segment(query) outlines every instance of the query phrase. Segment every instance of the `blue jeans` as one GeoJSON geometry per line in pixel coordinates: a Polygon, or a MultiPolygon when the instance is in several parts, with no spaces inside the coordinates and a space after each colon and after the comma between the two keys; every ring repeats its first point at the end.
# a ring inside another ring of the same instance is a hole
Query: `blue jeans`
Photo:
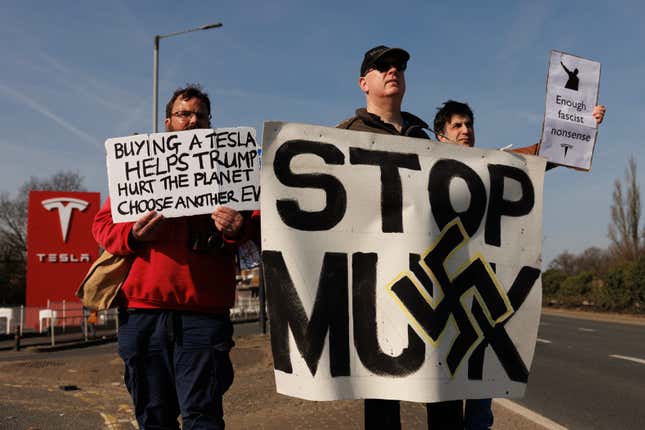
{"type": "Polygon", "coordinates": [[[466,399],[465,414],[465,424],[464,428],[467,430],[487,430],[492,427],[494,419],[492,409],[492,399],[466,399]]]}
{"type": "Polygon", "coordinates": [[[179,429],[177,418],[181,413],[184,429],[204,429],[215,430],[224,429],[222,396],[233,382],[233,370],[229,355],[233,343],[232,338],[233,328],[228,315],[204,314],[175,311],[131,309],[119,311],[119,353],[125,364],[125,383],[134,403],[136,417],[141,429],[179,429]]]}

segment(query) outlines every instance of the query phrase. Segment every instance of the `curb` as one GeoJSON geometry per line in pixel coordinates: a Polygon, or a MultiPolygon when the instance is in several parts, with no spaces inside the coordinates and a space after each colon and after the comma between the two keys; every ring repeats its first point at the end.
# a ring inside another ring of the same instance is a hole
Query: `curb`
{"type": "Polygon", "coordinates": [[[63,344],[51,346],[27,346],[22,349],[24,349],[36,353],[51,352],[83,348],[104,344],[118,341],[116,336],[108,336],[110,337],[103,336],[102,338],[85,341],[65,343],[63,344]]]}

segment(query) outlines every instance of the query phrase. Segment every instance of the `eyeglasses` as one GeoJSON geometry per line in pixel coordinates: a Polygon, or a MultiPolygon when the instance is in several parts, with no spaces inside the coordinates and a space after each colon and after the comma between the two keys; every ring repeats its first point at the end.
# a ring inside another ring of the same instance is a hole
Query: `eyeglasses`
{"type": "Polygon", "coordinates": [[[180,110],[182,111],[177,111],[172,113],[171,115],[176,117],[183,121],[188,121],[194,114],[199,121],[211,120],[212,116],[206,113],[194,111],[184,110],[180,110]]]}
{"type": "Polygon", "coordinates": [[[387,72],[391,67],[395,67],[399,72],[405,71],[407,67],[407,62],[393,59],[379,59],[367,70],[376,70],[382,73],[387,72]]]}

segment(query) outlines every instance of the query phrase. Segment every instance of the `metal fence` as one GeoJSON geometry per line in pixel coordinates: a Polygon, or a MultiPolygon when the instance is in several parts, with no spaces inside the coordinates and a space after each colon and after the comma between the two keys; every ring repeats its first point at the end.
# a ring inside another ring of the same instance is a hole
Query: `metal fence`
{"type": "Polygon", "coordinates": [[[91,313],[78,302],[68,302],[64,301],[58,302],[49,301],[46,308],[23,306],[0,308],[0,334],[5,335],[17,334],[21,337],[37,335],[47,335],[52,346],[62,341],[67,341],[89,340],[97,336],[115,335],[118,331],[118,323],[117,310],[113,309],[98,312],[90,318],[91,313]]]}
{"type": "Polygon", "coordinates": [[[96,337],[99,332],[103,335],[114,335],[118,334],[118,309],[110,309],[96,312],[92,312],[86,309],[78,302],[68,302],[64,301],[58,302],[48,301],[48,308],[39,310],[39,333],[47,332],[51,337],[51,344],[55,344],[57,335],[71,335],[80,333],[85,341],[96,337]]]}
{"type": "MultiPolygon", "coordinates": [[[[98,335],[118,335],[118,309],[112,309],[96,313],[95,318],[78,302],[60,301],[48,301],[45,308],[39,307],[19,306],[0,308],[0,335],[10,335],[17,334],[21,337],[34,334],[49,335],[52,346],[61,341],[88,340],[98,335]]],[[[259,267],[241,270],[237,278],[235,306],[230,310],[231,319],[235,322],[260,321],[264,333],[266,309],[261,309],[265,304],[263,298],[261,271],[259,267]]]]}
{"type": "Polygon", "coordinates": [[[258,265],[250,268],[242,269],[237,276],[236,289],[236,300],[235,305],[230,311],[231,319],[236,322],[253,321],[261,320],[265,314],[261,309],[265,304],[263,298],[263,292],[261,268],[258,265]]]}

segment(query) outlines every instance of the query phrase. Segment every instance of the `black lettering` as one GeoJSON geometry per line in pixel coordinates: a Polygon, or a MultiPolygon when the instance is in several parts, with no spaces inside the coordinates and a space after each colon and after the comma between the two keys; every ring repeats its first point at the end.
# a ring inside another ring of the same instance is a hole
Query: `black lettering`
{"type": "Polygon", "coordinates": [[[360,148],[350,148],[350,164],[361,165],[371,165],[380,166],[381,180],[381,201],[382,231],[399,233],[403,232],[402,217],[402,187],[400,174],[398,169],[403,168],[414,170],[421,170],[418,154],[402,153],[383,151],[368,150],[360,148]]]}
{"type": "Polygon", "coordinates": [[[239,142],[240,133],[238,132],[232,131],[228,133],[228,139],[229,143],[228,146],[233,148],[237,146],[238,146],[239,142]]]}
{"type": "Polygon", "coordinates": [[[320,274],[316,297],[310,319],[308,318],[280,251],[263,251],[262,255],[269,311],[271,316],[271,343],[275,369],[292,374],[288,331],[290,327],[297,347],[312,374],[316,374],[326,335],[329,331],[330,369],[332,376],[350,376],[349,353],[348,276],[347,253],[325,253],[320,274]]]}
{"type": "Polygon", "coordinates": [[[115,159],[117,159],[117,160],[125,156],[125,148],[123,143],[115,143],[114,146],[115,159]]]}
{"type": "MultiPolygon", "coordinates": [[[[238,202],[234,195],[235,194],[234,190],[230,190],[226,191],[226,198],[228,202],[238,202]]],[[[220,192],[221,195],[224,192],[220,192]]]]}
{"type": "Polygon", "coordinates": [[[464,163],[450,159],[440,159],[433,166],[430,172],[428,186],[429,199],[432,212],[440,231],[457,216],[460,220],[468,235],[472,237],[478,231],[486,209],[486,192],[484,184],[476,172],[464,163]],[[450,199],[450,184],[454,178],[460,178],[464,180],[470,193],[470,201],[468,209],[460,213],[455,210],[450,199]]]}
{"type": "Polygon", "coordinates": [[[259,187],[257,188],[253,185],[249,185],[247,186],[243,186],[241,192],[241,201],[245,202],[246,201],[258,201],[259,199],[260,190],[259,187]]]}
{"type": "Polygon", "coordinates": [[[189,187],[189,179],[187,174],[181,174],[177,175],[171,175],[159,178],[159,180],[164,188],[164,190],[171,190],[179,188],[184,188],[189,187]]]}
{"type": "Polygon", "coordinates": [[[130,181],[131,179],[130,174],[132,173],[136,173],[136,178],[139,179],[141,178],[141,169],[139,160],[138,160],[134,162],[132,166],[130,165],[130,161],[125,161],[125,166],[126,180],[130,181]]]}
{"type": "Polygon", "coordinates": [[[198,159],[199,167],[200,169],[204,169],[204,157],[210,153],[210,151],[204,151],[206,152],[195,153],[191,156],[198,159]]]}
{"type": "Polygon", "coordinates": [[[276,208],[283,222],[287,225],[298,230],[313,231],[329,230],[341,221],[346,211],[347,203],[347,196],[346,191],[341,182],[333,176],[319,173],[309,174],[295,174],[291,171],[290,162],[296,155],[309,154],[319,155],[327,164],[344,165],[344,154],[333,145],[319,142],[299,140],[292,140],[284,143],[276,152],[274,163],[274,171],[277,178],[284,185],[296,188],[309,188],[320,189],[325,192],[326,200],[325,207],[320,211],[307,211],[301,210],[298,202],[293,199],[281,199],[276,202],[276,208]]]}
{"type": "Polygon", "coordinates": [[[251,132],[247,132],[246,141],[244,145],[244,146],[248,146],[250,142],[254,147],[257,147],[257,144],[251,132]]]}
{"type": "Polygon", "coordinates": [[[392,356],[384,352],[379,345],[376,318],[376,281],[377,253],[354,253],[352,257],[353,284],[352,291],[353,303],[354,343],[360,360],[367,369],[378,375],[406,376],[415,372],[421,367],[425,359],[425,344],[411,326],[407,325],[408,345],[398,356],[392,356]]]}
{"type": "Polygon", "coordinates": [[[484,334],[484,338],[473,351],[468,362],[468,378],[472,380],[481,380],[483,375],[483,364],[486,347],[491,346],[510,379],[519,382],[527,382],[529,373],[528,369],[512,340],[506,331],[505,326],[519,309],[530,292],[540,274],[540,270],[529,266],[523,266],[507,293],[513,309],[514,313],[502,322],[492,327],[488,320],[481,305],[478,301],[473,301],[472,308],[472,314],[484,334]]]}
{"type": "Polygon", "coordinates": [[[158,211],[169,208],[172,203],[172,197],[169,196],[164,198],[123,201],[117,205],[117,212],[122,215],[136,214],[141,214],[155,210],[158,211]]]}
{"type": "Polygon", "coordinates": [[[125,208],[128,202],[127,201],[123,201],[118,204],[117,209],[118,213],[122,215],[126,215],[130,213],[125,208]]]}
{"type": "MultiPolygon", "coordinates": [[[[161,153],[165,153],[166,147],[165,149],[165,145],[166,141],[165,136],[160,136],[156,135],[161,138],[161,141],[159,142],[153,138],[152,141],[152,154],[156,155],[161,153]]],[[[148,155],[150,155],[150,150],[148,150],[148,155]]]]}
{"type": "Polygon", "coordinates": [[[236,154],[237,162],[237,167],[243,167],[243,163],[245,163],[246,164],[245,168],[249,168],[253,167],[253,164],[254,154],[256,154],[256,151],[250,151],[248,152],[244,152],[238,153],[236,154]]]}
{"type": "Polygon", "coordinates": [[[193,135],[193,137],[190,143],[189,147],[189,151],[192,151],[193,147],[197,145],[198,149],[202,149],[202,142],[199,140],[197,135],[193,135]]]}
{"type": "Polygon", "coordinates": [[[489,164],[488,168],[490,176],[490,195],[487,215],[486,219],[485,238],[486,245],[487,244],[499,247],[501,244],[501,216],[519,217],[528,214],[534,206],[534,189],[530,178],[523,170],[510,166],[493,164],[489,164]],[[522,195],[520,199],[515,201],[504,200],[504,187],[505,177],[519,182],[522,191],[522,195]]]}
{"type": "Polygon", "coordinates": [[[166,172],[159,172],[159,159],[152,157],[148,158],[142,159],[142,168],[143,176],[146,177],[161,173],[168,173],[166,172]]]}
{"type": "Polygon", "coordinates": [[[591,141],[591,135],[587,134],[573,132],[569,130],[551,128],[551,134],[560,137],[562,136],[570,139],[579,140],[587,142],[591,141]]]}
{"type": "Polygon", "coordinates": [[[128,183],[118,183],[117,186],[118,195],[119,197],[124,196],[128,196],[128,183]]]}

